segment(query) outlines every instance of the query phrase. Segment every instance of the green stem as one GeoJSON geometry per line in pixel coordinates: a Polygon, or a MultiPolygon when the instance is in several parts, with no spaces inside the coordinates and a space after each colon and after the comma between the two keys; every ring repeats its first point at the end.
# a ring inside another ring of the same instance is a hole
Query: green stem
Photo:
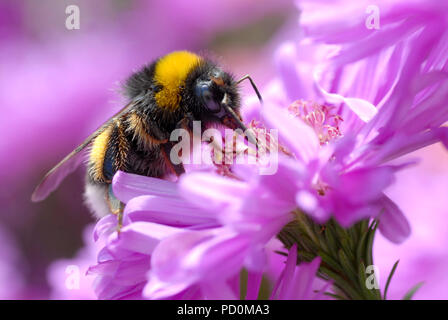
{"type": "Polygon", "coordinates": [[[366,274],[366,267],[373,264],[372,247],[377,225],[376,220],[369,224],[369,220],[364,220],[347,229],[342,227],[333,220],[323,225],[313,222],[309,217],[300,211],[296,211],[294,220],[284,227],[278,237],[288,249],[296,243],[298,250],[298,263],[303,261],[308,262],[318,256],[323,259],[317,276],[327,280],[332,280],[334,289],[333,296],[345,299],[362,300],[381,300],[382,296],[379,289],[373,288],[369,289],[366,281],[376,275],[366,274]]]}

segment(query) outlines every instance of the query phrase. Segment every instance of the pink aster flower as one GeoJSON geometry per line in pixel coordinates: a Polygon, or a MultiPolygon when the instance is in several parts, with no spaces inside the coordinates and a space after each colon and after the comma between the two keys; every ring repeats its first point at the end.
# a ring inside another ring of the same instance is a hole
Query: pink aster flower
{"type": "Polygon", "coordinates": [[[119,172],[114,178],[114,192],[121,201],[126,202],[124,226],[119,234],[113,232],[116,225],[114,217],[110,216],[102,219],[97,226],[97,236],[105,238],[106,245],[98,257],[98,264],[90,268],[89,273],[99,275],[95,281],[95,291],[100,298],[126,298],[131,292],[135,296],[157,299],[179,297],[192,294],[195,289],[200,296],[236,298],[237,294],[231,285],[244,266],[251,270],[263,271],[265,258],[264,246],[290,219],[291,206],[273,196],[267,184],[250,184],[214,175],[212,180],[205,181],[200,179],[209,178],[207,174],[198,172],[189,175],[179,184],[158,179],[137,176],[119,172]],[[211,201],[203,204],[198,186],[214,188],[216,183],[221,183],[221,192],[211,201]],[[250,204],[250,194],[262,192],[272,198],[255,205],[250,204]],[[122,277],[117,275],[128,269],[133,270],[122,277]],[[149,282],[145,285],[147,272],[149,271],[149,282]],[[239,197],[244,193],[246,198],[239,197]]]}
{"type": "Polygon", "coordinates": [[[102,241],[105,245],[99,254],[97,264],[88,269],[88,274],[95,278],[93,285],[95,293],[99,299],[143,299],[142,291],[147,282],[147,274],[151,267],[153,251],[161,241],[165,238],[183,231],[182,227],[203,223],[208,224],[211,220],[207,217],[201,219],[201,213],[197,214],[186,205],[178,195],[176,184],[169,181],[126,174],[120,171],[114,178],[114,192],[121,201],[127,203],[125,215],[124,225],[119,234],[115,232],[117,226],[116,217],[111,215],[103,218],[97,224],[95,232],[95,241],[102,241]],[[173,214],[178,207],[186,208],[185,215],[173,214]],[[152,210],[147,210],[148,206],[152,210]]]}

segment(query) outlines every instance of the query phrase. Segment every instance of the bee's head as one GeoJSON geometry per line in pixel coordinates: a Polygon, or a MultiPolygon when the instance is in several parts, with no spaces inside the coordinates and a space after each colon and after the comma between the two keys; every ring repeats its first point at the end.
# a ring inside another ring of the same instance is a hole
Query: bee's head
{"type": "Polygon", "coordinates": [[[210,124],[220,124],[233,129],[240,128],[244,130],[241,126],[241,120],[239,112],[240,102],[240,98],[237,85],[232,76],[215,66],[210,65],[206,65],[201,67],[196,75],[195,79],[191,81],[191,98],[188,104],[196,119],[204,122],[205,127],[210,124]]]}

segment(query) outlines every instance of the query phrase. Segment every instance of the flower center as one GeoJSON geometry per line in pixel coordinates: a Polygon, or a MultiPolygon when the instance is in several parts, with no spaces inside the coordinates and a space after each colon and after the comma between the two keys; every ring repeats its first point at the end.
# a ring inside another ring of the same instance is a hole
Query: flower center
{"type": "Polygon", "coordinates": [[[312,128],[313,128],[322,146],[342,136],[339,126],[343,119],[334,111],[335,107],[323,105],[315,102],[302,100],[296,100],[288,107],[288,111],[306,123],[312,128]]]}
{"type": "Polygon", "coordinates": [[[263,161],[266,161],[265,157],[274,152],[280,152],[288,156],[293,156],[293,154],[286,149],[283,145],[279,144],[277,135],[268,130],[263,124],[256,120],[253,120],[248,123],[248,127],[253,133],[256,136],[259,143],[258,147],[251,145],[247,145],[244,140],[235,132],[231,135],[223,137],[222,145],[227,148],[219,149],[211,148],[211,154],[212,160],[218,174],[234,178],[237,178],[232,171],[232,165],[238,162],[236,157],[243,157],[242,161],[248,161],[248,164],[259,165],[263,165],[263,161]],[[229,150],[226,145],[230,145],[229,150]]]}

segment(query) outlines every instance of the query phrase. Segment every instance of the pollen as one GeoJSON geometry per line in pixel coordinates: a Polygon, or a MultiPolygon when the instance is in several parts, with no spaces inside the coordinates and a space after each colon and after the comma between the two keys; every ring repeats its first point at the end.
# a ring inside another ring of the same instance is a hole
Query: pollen
{"type": "Polygon", "coordinates": [[[334,111],[334,107],[320,104],[319,103],[302,100],[297,100],[288,107],[288,111],[305,122],[312,128],[313,128],[322,146],[342,136],[340,128],[340,123],[344,120],[334,111]]]}
{"type": "Polygon", "coordinates": [[[187,51],[177,51],[163,57],[158,61],[155,69],[154,78],[155,80],[162,88],[155,96],[157,104],[162,108],[170,110],[176,110],[179,106],[181,98],[181,90],[189,73],[200,63],[201,59],[199,56],[187,51]]]}

